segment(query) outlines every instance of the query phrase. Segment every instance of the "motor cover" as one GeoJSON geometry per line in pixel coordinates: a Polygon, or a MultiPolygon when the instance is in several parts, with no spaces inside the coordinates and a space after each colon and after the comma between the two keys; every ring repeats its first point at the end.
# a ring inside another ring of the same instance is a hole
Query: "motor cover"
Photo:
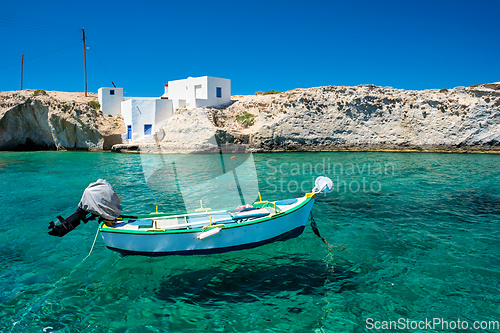
{"type": "Polygon", "coordinates": [[[101,217],[105,220],[109,220],[111,221],[115,220],[120,216],[122,209],[120,202],[122,198],[118,196],[110,184],[105,180],[99,179],[95,182],[90,184],[85,190],[78,207],[85,211],[101,217]]]}

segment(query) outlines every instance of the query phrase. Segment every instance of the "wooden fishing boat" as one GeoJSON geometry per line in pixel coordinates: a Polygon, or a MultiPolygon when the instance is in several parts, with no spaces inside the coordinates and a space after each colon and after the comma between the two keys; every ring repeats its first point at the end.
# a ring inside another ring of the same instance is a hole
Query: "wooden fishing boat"
{"type": "Polygon", "coordinates": [[[308,193],[303,197],[272,202],[258,202],[249,207],[213,211],[209,210],[187,214],[160,216],[150,215],[132,219],[125,219],[110,223],[105,221],[100,224],[100,231],[106,246],[111,250],[126,254],[153,256],[174,255],[209,254],[252,248],[276,241],[282,241],[296,237],[302,234],[315,200],[316,193],[308,193]]]}
{"type": "MultiPolygon", "coordinates": [[[[86,189],[75,213],[65,219],[58,215],[59,223],[51,222],[49,226],[49,234],[61,237],[77,227],[82,222],[87,222],[98,217],[100,222],[99,229],[105,244],[109,249],[128,255],[162,256],[167,255],[187,255],[220,253],[257,247],[271,242],[288,240],[302,234],[315,201],[316,194],[332,189],[332,181],[326,177],[317,177],[313,190],[302,197],[270,202],[261,200],[252,204],[240,205],[234,209],[214,210],[202,206],[193,213],[175,214],[152,213],[148,215],[136,216],[121,216],[120,198],[108,182],[100,179],[86,189]]],[[[312,221],[313,231],[320,237],[313,219],[312,221]]]]}

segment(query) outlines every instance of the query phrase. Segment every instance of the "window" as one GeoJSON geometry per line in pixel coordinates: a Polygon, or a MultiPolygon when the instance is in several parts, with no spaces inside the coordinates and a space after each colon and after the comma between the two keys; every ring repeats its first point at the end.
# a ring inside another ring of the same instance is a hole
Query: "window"
{"type": "Polygon", "coordinates": [[[114,95],[115,94],[115,90],[110,90],[110,95],[114,95]]]}
{"type": "Polygon", "coordinates": [[[131,125],[128,125],[127,128],[127,139],[130,140],[132,139],[132,130],[131,125]]]}
{"type": "Polygon", "coordinates": [[[222,88],[220,87],[216,87],[216,97],[218,98],[222,98],[222,88]]]}
{"type": "Polygon", "coordinates": [[[152,133],[151,134],[152,130],[152,125],[150,124],[145,124],[144,127],[144,135],[151,135],[152,133]]]}

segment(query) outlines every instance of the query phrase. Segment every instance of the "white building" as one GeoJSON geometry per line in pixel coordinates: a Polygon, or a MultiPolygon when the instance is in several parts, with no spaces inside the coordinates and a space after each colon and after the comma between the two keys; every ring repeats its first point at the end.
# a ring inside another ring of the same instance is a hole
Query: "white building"
{"type": "Polygon", "coordinates": [[[229,79],[218,78],[206,76],[195,78],[191,77],[182,80],[170,81],[168,83],[165,87],[165,93],[162,97],[172,100],[174,109],[181,108],[190,108],[214,106],[222,105],[231,101],[231,84],[229,79]]]}
{"type": "Polygon", "coordinates": [[[107,115],[110,114],[116,116],[121,114],[121,103],[123,100],[123,88],[100,88],[98,91],[98,99],[101,106],[101,110],[107,115]]]}
{"type": "Polygon", "coordinates": [[[175,110],[181,108],[188,108],[219,106],[231,102],[231,84],[229,79],[225,79],[206,76],[194,78],[190,77],[182,80],[170,81],[165,86],[165,92],[163,96],[156,98],[126,98],[123,97],[123,88],[100,88],[98,92],[99,101],[103,114],[122,115],[127,129],[126,140],[136,141],[155,133],[162,122],[173,116],[175,110]]]}
{"type": "Polygon", "coordinates": [[[125,100],[121,103],[121,112],[127,129],[126,138],[127,140],[136,141],[148,135],[154,134],[158,130],[157,126],[173,115],[172,102],[166,99],[152,98],[133,98],[125,100]]]}

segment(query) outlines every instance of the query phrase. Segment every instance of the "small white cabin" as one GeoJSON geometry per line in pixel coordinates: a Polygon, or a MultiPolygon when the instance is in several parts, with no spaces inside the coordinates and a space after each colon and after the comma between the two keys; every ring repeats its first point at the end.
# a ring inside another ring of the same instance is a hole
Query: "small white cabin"
{"type": "Polygon", "coordinates": [[[215,106],[219,106],[227,103],[231,101],[231,83],[229,79],[218,78],[214,77],[204,76],[195,78],[191,77],[186,79],[171,81],[165,87],[165,93],[161,98],[167,98],[173,101],[174,105],[174,109],[181,108],[191,108],[215,106]]]}
{"type": "Polygon", "coordinates": [[[99,88],[98,93],[98,99],[101,106],[101,109],[105,115],[112,114],[110,115],[116,116],[121,114],[121,103],[123,100],[123,88],[112,88],[102,87],[104,88],[99,88]]]}

